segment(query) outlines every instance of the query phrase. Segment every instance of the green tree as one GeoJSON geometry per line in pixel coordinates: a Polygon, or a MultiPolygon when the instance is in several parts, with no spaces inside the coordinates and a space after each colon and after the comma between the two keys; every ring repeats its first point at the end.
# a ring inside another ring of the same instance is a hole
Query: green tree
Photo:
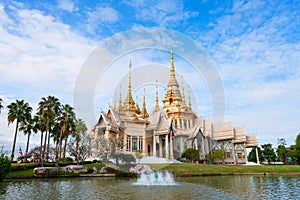
{"type": "Polygon", "coordinates": [[[225,158],[224,151],[219,149],[215,149],[212,153],[208,154],[205,156],[207,161],[209,161],[212,165],[214,162],[215,161],[222,161],[222,163],[224,162],[225,158]]]}
{"type": "Polygon", "coordinates": [[[4,181],[2,180],[4,179],[11,169],[11,164],[9,158],[2,153],[0,155],[0,182],[4,181]]]}
{"type": "Polygon", "coordinates": [[[27,102],[24,102],[24,100],[16,100],[16,102],[12,102],[11,104],[7,106],[8,110],[8,126],[16,120],[16,125],[13,144],[12,150],[11,159],[12,161],[14,157],[15,147],[18,131],[20,123],[26,123],[27,120],[31,117],[31,113],[32,109],[27,102]]]}
{"type": "Polygon", "coordinates": [[[285,164],[287,164],[287,160],[288,150],[284,145],[278,145],[277,149],[277,153],[279,160],[283,162],[285,164]]]}
{"type": "MultiPolygon", "coordinates": [[[[252,148],[248,156],[248,161],[255,162],[257,163],[256,152],[256,148],[254,148],[256,147],[252,148]]],[[[258,155],[260,161],[264,160],[263,159],[262,152],[260,147],[257,147],[258,155]]]]}
{"type": "MultiPolygon", "coordinates": [[[[43,135],[46,130],[45,120],[43,119],[39,112],[38,112],[36,116],[35,115],[36,119],[35,118],[36,122],[36,127],[38,131],[40,131],[41,134],[40,139],[40,144],[39,149],[40,147],[39,151],[35,151],[39,153],[35,155],[38,157],[39,162],[43,161],[42,160],[43,143],[43,135]]],[[[43,166],[43,163],[42,164],[43,166]]]]}
{"type": "Polygon", "coordinates": [[[37,128],[36,124],[38,119],[38,117],[36,116],[32,118],[31,117],[30,115],[26,120],[20,123],[20,127],[19,129],[21,132],[22,130],[24,134],[27,135],[27,141],[25,153],[25,158],[27,161],[29,147],[30,137],[32,132],[35,133],[37,133],[37,128]]]}
{"type": "Polygon", "coordinates": [[[64,159],[66,151],[68,137],[76,131],[75,121],[76,119],[75,115],[74,108],[67,104],[66,104],[62,106],[60,115],[58,121],[60,129],[59,142],[58,154],[60,159],[64,159]],[[62,141],[64,138],[64,148],[62,152],[62,141]],[[63,151],[63,156],[61,156],[61,155],[63,151]]]}
{"type": "Polygon", "coordinates": [[[218,160],[222,161],[223,164],[225,159],[224,151],[219,149],[215,149],[217,150],[214,150],[213,154],[214,160],[218,160]]]}
{"type": "Polygon", "coordinates": [[[132,162],[136,162],[136,161],[135,157],[131,154],[118,154],[120,160],[121,159],[124,163],[125,161],[126,165],[128,165],[132,162]]]}
{"type": "Polygon", "coordinates": [[[270,162],[275,162],[276,160],[276,155],[274,149],[272,148],[272,144],[268,143],[268,144],[261,145],[262,149],[262,155],[264,160],[268,161],[268,164],[272,163],[270,162]]]}
{"type": "Polygon", "coordinates": [[[80,163],[78,162],[83,162],[87,157],[89,154],[88,143],[88,139],[86,133],[88,129],[85,123],[82,119],[78,119],[75,123],[76,131],[72,134],[72,138],[69,143],[68,148],[70,155],[75,157],[75,159],[77,162],[78,165],[80,163]]]}
{"type": "Polygon", "coordinates": [[[142,158],[143,157],[142,150],[137,150],[135,153],[135,156],[138,160],[140,164],[140,161],[142,158]]]}
{"type": "Polygon", "coordinates": [[[54,119],[56,118],[59,112],[60,108],[60,104],[59,99],[53,96],[48,96],[47,98],[43,97],[39,103],[38,113],[40,116],[42,120],[42,122],[45,122],[46,124],[45,131],[44,146],[42,149],[42,157],[41,155],[42,163],[43,163],[45,155],[45,151],[46,153],[46,159],[48,160],[49,155],[50,139],[50,132],[49,134],[50,129],[50,125],[53,124],[54,119]],[[47,144],[48,142],[48,146],[47,144]]]}
{"type": "Polygon", "coordinates": [[[295,143],[295,144],[290,146],[289,151],[290,149],[289,153],[289,156],[292,160],[294,163],[300,164],[300,134],[299,132],[296,138],[295,143]]]}
{"type": "Polygon", "coordinates": [[[181,157],[184,158],[185,158],[192,162],[200,160],[199,159],[199,151],[195,149],[191,148],[187,148],[189,149],[186,149],[184,153],[183,153],[181,157]]]}
{"type": "Polygon", "coordinates": [[[97,152],[101,160],[105,162],[108,160],[109,144],[109,140],[104,137],[104,135],[101,135],[95,139],[93,139],[92,143],[94,144],[92,145],[96,150],[97,148],[97,152]]]}

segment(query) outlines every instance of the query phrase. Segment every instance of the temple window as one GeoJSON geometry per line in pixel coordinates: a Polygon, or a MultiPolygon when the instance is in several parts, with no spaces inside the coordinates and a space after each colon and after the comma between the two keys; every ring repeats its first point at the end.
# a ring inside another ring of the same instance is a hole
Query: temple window
{"type": "Polygon", "coordinates": [[[227,151],[226,154],[226,158],[231,158],[232,156],[231,152],[229,151],[227,151]]]}
{"type": "Polygon", "coordinates": [[[132,150],[134,153],[137,149],[137,137],[136,136],[132,136],[132,150]]]}
{"type": "Polygon", "coordinates": [[[144,137],[140,136],[138,138],[138,150],[143,150],[143,138],[144,137]]]}
{"type": "Polygon", "coordinates": [[[240,159],[244,158],[244,156],[243,152],[237,152],[237,157],[240,159]]]}
{"type": "Polygon", "coordinates": [[[127,137],[126,146],[126,151],[130,152],[131,150],[131,136],[128,135],[127,137]]]}

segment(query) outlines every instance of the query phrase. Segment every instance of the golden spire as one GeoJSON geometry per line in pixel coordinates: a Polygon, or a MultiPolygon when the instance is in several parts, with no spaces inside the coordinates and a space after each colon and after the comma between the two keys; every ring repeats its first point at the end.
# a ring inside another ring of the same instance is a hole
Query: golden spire
{"type": "Polygon", "coordinates": [[[143,103],[142,110],[140,116],[145,119],[149,117],[149,114],[147,113],[146,106],[146,98],[145,93],[145,89],[144,87],[144,92],[143,103]]]}
{"type": "Polygon", "coordinates": [[[188,94],[189,103],[188,107],[191,112],[192,108],[191,103],[190,88],[190,85],[188,85],[188,92],[189,96],[188,94]]]}
{"type": "Polygon", "coordinates": [[[129,72],[128,87],[127,94],[126,98],[124,102],[124,111],[126,111],[135,112],[136,110],[134,104],[135,106],[135,103],[132,97],[132,92],[131,88],[132,90],[131,81],[131,59],[130,61],[129,68],[129,72]]]}
{"type": "Polygon", "coordinates": [[[118,110],[119,114],[122,114],[123,107],[122,102],[122,85],[120,85],[120,89],[119,100],[118,110]]]}
{"type": "Polygon", "coordinates": [[[173,51],[171,47],[170,52],[170,75],[168,85],[168,87],[170,87],[174,86],[179,87],[179,85],[177,81],[175,75],[175,71],[174,60],[173,51]]]}
{"type": "Polygon", "coordinates": [[[182,82],[182,86],[181,84],[182,90],[181,94],[182,92],[181,96],[182,94],[182,109],[183,111],[187,111],[188,108],[186,104],[184,91],[184,87],[183,76],[181,76],[182,82]]]}
{"type": "Polygon", "coordinates": [[[175,73],[174,60],[173,51],[171,47],[170,52],[170,66],[171,64],[170,69],[170,80],[173,79],[175,79],[175,73]]]}
{"type": "Polygon", "coordinates": [[[160,109],[159,106],[158,91],[158,82],[156,79],[156,95],[155,106],[153,112],[154,113],[159,112],[160,109]]]}
{"type": "Polygon", "coordinates": [[[136,96],[136,103],[135,101],[136,105],[136,113],[139,114],[141,113],[138,103],[138,96],[136,96]]]}
{"type": "Polygon", "coordinates": [[[168,113],[173,112],[179,112],[181,109],[182,98],[180,92],[179,85],[176,79],[175,73],[174,58],[172,48],[170,51],[170,75],[169,79],[167,93],[166,91],[165,97],[163,100],[163,106],[164,110],[168,113]]]}

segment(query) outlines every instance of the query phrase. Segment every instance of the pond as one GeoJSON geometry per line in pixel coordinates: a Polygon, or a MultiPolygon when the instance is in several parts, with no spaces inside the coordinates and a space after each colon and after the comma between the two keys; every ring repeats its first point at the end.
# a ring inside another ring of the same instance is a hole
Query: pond
{"type": "Polygon", "coordinates": [[[271,176],[252,176],[244,175],[242,176],[214,176],[192,177],[180,177],[175,179],[177,184],[168,186],[164,185],[149,186],[141,185],[136,185],[137,179],[102,178],[104,177],[92,178],[68,178],[38,179],[16,180],[6,180],[0,184],[0,199],[91,199],[126,199],[130,200],[141,199],[196,199],[299,199],[300,183],[300,177],[271,176]]]}

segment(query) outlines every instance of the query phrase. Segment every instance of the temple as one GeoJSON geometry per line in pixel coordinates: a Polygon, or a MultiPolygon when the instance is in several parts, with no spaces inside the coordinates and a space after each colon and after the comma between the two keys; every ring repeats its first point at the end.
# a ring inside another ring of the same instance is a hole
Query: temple
{"type": "MultiPolygon", "coordinates": [[[[170,74],[166,92],[162,102],[162,107],[159,106],[158,88],[156,83],[156,96],[154,109],[150,112],[147,111],[146,102],[146,96],[144,91],[142,108],[135,102],[132,96],[132,87],[131,60],[129,66],[129,74],[126,98],[123,101],[121,91],[119,97],[119,101],[114,100],[114,104],[105,111],[101,111],[99,118],[91,134],[94,139],[101,139],[107,141],[105,148],[107,149],[109,154],[117,153],[124,153],[133,154],[138,151],[144,156],[160,157],[169,159],[180,158],[185,149],[192,148],[199,150],[200,160],[205,162],[208,155],[212,155],[214,151],[219,150],[224,154],[223,160],[217,159],[213,160],[214,163],[243,164],[247,162],[247,155],[246,148],[259,146],[255,135],[245,135],[245,131],[243,127],[234,127],[231,122],[217,124],[213,124],[211,119],[205,119],[202,117],[197,117],[192,108],[190,96],[186,100],[183,82],[180,87],[175,75],[175,69],[173,53],[171,49],[170,54],[170,74]]],[[[99,156],[97,152],[100,152],[95,150],[95,156],[99,156]]]]}

